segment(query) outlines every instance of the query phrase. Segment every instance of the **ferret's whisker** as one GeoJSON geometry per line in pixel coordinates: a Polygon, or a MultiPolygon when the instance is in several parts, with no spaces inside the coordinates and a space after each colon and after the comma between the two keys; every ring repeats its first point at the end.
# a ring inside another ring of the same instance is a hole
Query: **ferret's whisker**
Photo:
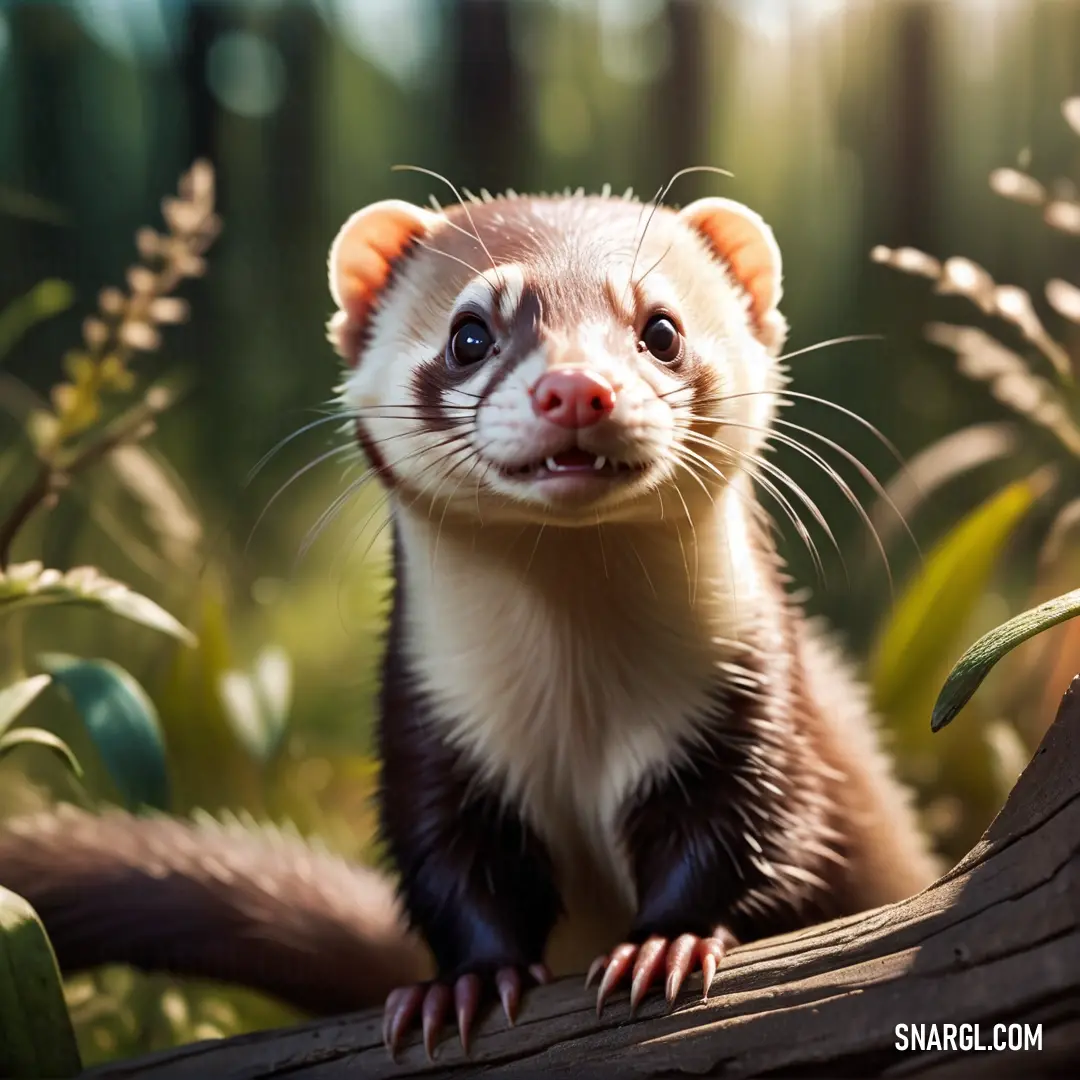
{"type": "Polygon", "coordinates": [[[539,546],[540,540],[546,528],[547,521],[541,522],[528,559],[526,565],[524,573],[527,576],[535,558],[539,546]]]}
{"type": "Polygon", "coordinates": [[[599,512],[598,510],[596,514],[597,535],[602,564],[605,580],[610,580],[609,570],[603,535],[602,524],[599,512]]]}
{"type": "Polygon", "coordinates": [[[473,230],[473,236],[484,252],[497,276],[502,280],[499,266],[481,237],[472,214],[467,203],[456,186],[446,177],[432,170],[417,166],[409,165],[392,166],[393,171],[411,171],[427,175],[445,184],[454,194],[473,230]]]}
{"type": "Polygon", "coordinates": [[[340,419],[338,413],[319,417],[319,418],[298,428],[283,438],[264,454],[248,473],[242,483],[245,488],[249,486],[273,457],[292,441],[315,428],[340,419]]]}
{"type": "Polygon", "coordinates": [[[728,171],[714,166],[690,166],[676,171],[661,189],[659,194],[654,198],[650,212],[640,235],[630,269],[628,288],[632,283],[637,260],[647,234],[656,212],[677,180],[686,175],[701,172],[710,172],[731,178],[732,174],[728,171]]]}
{"type": "Polygon", "coordinates": [[[822,512],[812,498],[780,468],[764,459],[738,451],[728,446],[723,446],[724,452],[733,453],[750,464],[747,470],[753,480],[767,492],[781,508],[793,526],[811,558],[818,581],[824,586],[828,580],[820,553],[811,533],[798,512],[780,488],[767,476],[760,474],[759,469],[769,473],[791,490],[796,497],[805,505],[836,551],[845,570],[843,556],[836,539],[822,512]]]}
{"type": "Polygon", "coordinates": [[[463,266],[477,276],[481,276],[482,272],[470,263],[459,257],[434,246],[417,240],[417,246],[422,248],[434,254],[442,256],[463,266]]]}
{"type": "Polygon", "coordinates": [[[876,334],[860,334],[858,335],[847,335],[825,340],[812,344],[782,355],[776,358],[776,362],[780,363],[833,345],[869,341],[885,341],[884,335],[876,334]]]}
{"type": "Polygon", "coordinates": [[[884,486],[875,475],[859,458],[837,442],[810,428],[778,418],[777,423],[785,427],[815,438],[840,454],[856,468],[878,496],[896,515],[920,557],[922,553],[918,542],[905,517],[884,486]]]}
{"type": "MultiPolygon", "coordinates": [[[[782,479],[805,504],[830,539],[842,561],[842,555],[833,534],[820,510],[809,496],[781,470],[770,462],[755,458],[696,433],[686,433],[687,437],[725,453],[733,453],[759,467],[767,469],[782,479]]],[[[811,534],[790,502],[769,478],[757,474],[753,477],[770,494],[785,513],[807,548],[815,567],[819,580],[824,583],[826,578],[820,554],[811,534]]],[[[728,479],[709,460],[684,446],[683,450],[691,454],[706,467],[716,472],[724,480],[728,479]]],[[[758,506],[751,507],[760,514],[762,508],[758,506]]],[[[741,495],[736,488],[731,488],[733,492],[741,495]]],[[[753,502],[742,497],[749,504],[753,502]]]]}
{"type": "MultiPolygon", "coordinates": [[[[694,568],[692,577],[690,581],[690,605],[692,609],[695,605],[700,571],[700,553],[696,527],[685,498],[678,483],[670,484],[678,497],[681,504],[690,529],[694,552],[694,568]]],[[[694,475],[688,464],[684,462],[676,451],[674,458],[676,465],[680,466],[692,475],[694,475]]],[[[683,554],[684,567],[686,563],[686,556],[682,538],[681,530],[677,530],[680,548],[683,554]]]]}
{"type": "MultiPolygon", "coordinates": [[[[343,492],[339,493],[306,534],[300,546],[295,565],[301,563],[317,540],[349,502],[378,471],[375,467],[367,469],[358,479],[351,482],[343,492]]],[[[426,446],[415,448],[385,466],[392,471],[399,466],[425,453],[430,449],[436,449],[467,437],[463,432],[455,432],[434,447],[426,446]]],[[[435,463],[430,463],[427,469],[440,462],[437,458],[435,463]]]]}
{"type": "Polygon", "coordinates": [[[376,475],[377,471],[374,467],[369,467],[359,477],[352,481],[336,496],[308,530],[301,542],[294,563],[294,571],[303,560],[322,534],[330,525],[349,501],[376,475]]]}
{"type": "Polygon", "coordinates": [[[635,287],[640,287],[647,277],[658,268],[671,252],[673,245],[669,245],[665,250],[643,274],[634,283],[635,287]]]}
{"type": "Polygon", "coordinates": [[[835,484],[856,511],[872,537],[882,559],[889,585],[890,595],[894,595],[894,584],[890,561],[883,542],[873,522],[865,508],[844,479],[830,463],[817,452],[807,447],[798,440],[774,429],[767,429],[754,425],[731,421],[725,421],[727,426],[754,431],[791,448],[818,466],[835,484]]]}
{"type": "Polygon", "coordinates": [[[477,406],[452,403],[444,403],[437,405],[425,405],[417,402],[342,409],[337,413],[338,418],[345,420],[354,419],[408,419],[413,418],[421,420],[427,417],[437,416],[441,413],[448,411],[459,413],[470,414],[475,412],[477,406]]]}
{"type": "MultiPolygon", "coordinates": [[[[762,456],[748,453],[716,439],[697,432],[689,432],[686,437],[717,450],[723,454],[733,454],[742,460],[746,460],[767,471],[787,486],[809,510],[818,524],[823,530],[843,563],[843,555],[839,545],[824,515],[815,502],[801,486],[780,467],[762,456]]],[[[757,477],[759,481],[765,478],[757,477]]]]}
{"type": "MultiPolygon", "coordinates": [[[[432,574],[436,570],[438,553],[443,529],[448,511],[457,492],[471,476],[482,459],[470,442],[468,448],[474,456],[472,464],[467,473],[458,482],[444,503],[437,530],[432,555],[432,574]]],[[[463,464],[465,461],[454,461],[451,467],[431,498],[428,515],[430,520],[431,511],[438,500],[442,488],[454,469],[463,464]]],[[[477,494],[480,489],[477,485],[477,494]]]]}
{"type": "Polygon", "coordinates": [[[640,225],[646,206],[650,207],[649,218],[639,236],[632,259],[626,286],[622,298],[623,305],[625,304],[627,296],[633,286],[636,265],[649,223],[667,188],[662,185],[650,201],[641,205],[635,227],[635,234],[640,225]]]}
{"type": "MultiPolygon", "coordinates": [[[[716,475],[725,485],[728,491],[739,496],[745,505],[750,505],[751,501],[746,500],[742,493],[735,487],[717,466],[683,444],[679,448],[679,453],[694,459],[716,475]]],[[[737,620],[739,620],[737,587],[738,583],[730,544],[725,536],[725,547],[727,556],[730,588],[732,606],[737,620]]],[[[694,470],[687,462],[687,469],[692,475],[696,475],[694,470]]],[[[761,508],[759,504],[756,509],[760,514],[761,508]]]]}
{"type": "Polygon", "coordinates": [[[251,543],[257,530],[269,511],[285,491],[294,483],[313,469],[341,454],[355,451],[355,446],[351,443],[345,443],[323,453],[297,470],[277,489],[264,506],[251,529],[244,548],[245,555],[249,552],[251,543]]]}
{"type": "MultiPolygon", "coordinates": [[[[372,520],[392,499],[394,492],[388,489],[385,495],[371,510],[359,528],[351,536],[349,542],[343,550],[347,553],[346,558],[351,557],[356,545],[367,530],[372,520]]],[[[471,449],[468,444],[430,462],[418,473],[416,479],[422,477],[432,469],[444,464],[456,455],[463,453],[467,456],[471,449]]],[[[390,523],[390,515],[386,515],[382,523],[372,536],[360,558],[361,564],[365,561],[379,538],[390,523]]],[[[418,456],[430,448],[425,447],[393,463],[391,469],[413,457],[418,456]]],[[[408,505],[412,506],[424,492],[420,491],[413,499],[408,501],[408,505]]],[[[458,463],[451,462],[451,467],[458,463]]]]}
{"type": "Polygon", "coordinates": [[[832,409],[853,420],[874,436],[898,463],[902,467],[907,466],[903,456],[893,443],[873,424],[857,413],[828,399],[813,395],[785,389],[783,391],[761,390],[717,395],[695,401],[695,407],[722,404],[742,398],[761,396],[774,396],[780,405],[792,404],[787,399],[793,398],[809,401],[832,409]]]}
{"type": "Polygon", "coordinates": [[[645,563],[632,539],[628,536],[627,541],[641,569],[652,595],[655,600],[659,596],[645,563]]]}

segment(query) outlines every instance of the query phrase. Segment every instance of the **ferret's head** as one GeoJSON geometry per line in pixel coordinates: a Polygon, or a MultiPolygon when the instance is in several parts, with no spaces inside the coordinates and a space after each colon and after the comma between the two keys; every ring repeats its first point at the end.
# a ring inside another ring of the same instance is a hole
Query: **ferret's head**
{"type": "Polygon", "coordinates": [[[329,252],[330,287],[339,311],[331,322],[331,338],[349,366],[341,397],[362,446],[378,474],[407,501],[490,520],[531,520],[564,525],[653,518],[713,494],[761,453],[782,382],[777,355],[787,327],[778,311],[782,263],[772,232],[754,212],[727,199],[703,198],[680,211],[607,196],[489,197],[437,212],[395,200],[376,203],[350,217],[329,252]]]}

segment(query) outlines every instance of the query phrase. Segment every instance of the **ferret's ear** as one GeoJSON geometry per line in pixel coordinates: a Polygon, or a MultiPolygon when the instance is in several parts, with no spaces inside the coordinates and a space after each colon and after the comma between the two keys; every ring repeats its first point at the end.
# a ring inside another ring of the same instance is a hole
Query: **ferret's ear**
{"type": "Polygon", "coordinates": [[[779,349],[786,335],[787,325],[778,308],[782,293],[782,263],[780,250],[770,227],[756,212],[733,200],[711,196],[693,202],[680,211],[679,218],[703,237],[718,257],[726,264],[735,280],[746,292],[756,336],[770,349],[779,349]]]}
{"type": "Polygon", "coordinates": [[[338,232],[329,252],[329,289],[339,311],[330,323],[330,337],[339,351],[349,360],[355,361],[356,357],[350,354],[381,292],[388,282],[394,264],[414,242],[430,234],[443,219],[435,213],[401,200],[383,200],[354,213],[338,232]]]}

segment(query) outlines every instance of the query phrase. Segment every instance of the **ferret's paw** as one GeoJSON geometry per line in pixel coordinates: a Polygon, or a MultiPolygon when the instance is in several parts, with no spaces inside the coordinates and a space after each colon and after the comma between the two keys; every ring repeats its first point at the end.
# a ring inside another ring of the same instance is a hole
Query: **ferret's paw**
{"type": "Polygon", "coordinates": [[[609,954],[596,957],[589,969],[585,983],[586,990],[599,974],[603,972],[597,994],[597,1017],[601,1015],[605,1001],[632,967],[630,1007],[632,1015],[661,972],[666,969],[665,995],[669,1007],[673,1004],[687,975],[699,964],[703,975],[703,1001],[706,999],[719,962],[727,952],[738,943],[725,928],[718,928],[712,936],[703,938],[693,934],[684,934],[673,940],[654,935],[640,945],[626,943],[618,946],[609,954]]]}
{"type": "Polygon", "coordinates": [[[524,971],[516,967],[508,966],[489,971],[462,974],[451,983],[435,981],[398,988],[390,993],[384,1006],[383,1039],[391,1056],[395,1059],[402,1041],[419,1014],[425,1050],[429,1060],[433,1060],[438,1041],[452,1005],[463,1051],[468,1054],[470,1037],[482,1000],[491,993],[498,996],[509,1024],[513,1026],[519,1010],[524,981],[543,985],[551,980],[550,972],[544,964],[533,964],[524,971]]]}

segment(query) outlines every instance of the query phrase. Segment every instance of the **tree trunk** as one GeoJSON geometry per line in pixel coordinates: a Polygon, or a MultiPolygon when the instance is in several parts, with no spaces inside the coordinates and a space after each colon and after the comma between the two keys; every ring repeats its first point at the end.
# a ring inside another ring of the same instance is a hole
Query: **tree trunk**
{"type": "MultiPolygon", "coordinates": [[[[448,42],[452,52],[452,93],[456,104],[449,117],[451,130],[450,149],[455,183],[478,193],[483,187],[495,193],[510,188],[521,190],[535,172],[527,160],[527,138],[523,136],[531,123],[526,92],[519,63],[515,57],[511,5],[483,0],[456,0],[448,25],[448,42]]],[[[442,192],[438,198],[445,204],[450,202],[450,195],[442,192]]]]}
{"type": "Polygon", "coordinates": [[[707,1004],[687,993],[670,1016],[655,997],[648,999],[637,1020],[629,1021],[625,992],[596,1020],[593,997],[575,977],[530,993],[514,1030],[494,1013],[482,1024],[468,1063],[455,1042],[445,1041],[434,1065],[428,1064],[414,1038],[395,1066],[381,1045],[378,1011],[181,1048],[90,1072],[94,1080],[203,1080],[255,1080],[285,1076],[312,1079],[488,1075],[563,1077],[672,1077],[683,1073],[727,1078],[771,1075],[798,1076],[1040,1077],[1067,1075],[1080,1054],[1080,676],[1063,699],[1055,722],[986,835],[956,867],[920,895],[897,904],[738,949],[722,965],[707,1004]],[[899,1024],[958,1025],[979,1024],[978,1041],[992,1046],[996,1025],[1040,1025],[1042,1050],[995,1053],[963,1052],[955,1046],[901,1053],[895,1046],[899,1024]]]}

